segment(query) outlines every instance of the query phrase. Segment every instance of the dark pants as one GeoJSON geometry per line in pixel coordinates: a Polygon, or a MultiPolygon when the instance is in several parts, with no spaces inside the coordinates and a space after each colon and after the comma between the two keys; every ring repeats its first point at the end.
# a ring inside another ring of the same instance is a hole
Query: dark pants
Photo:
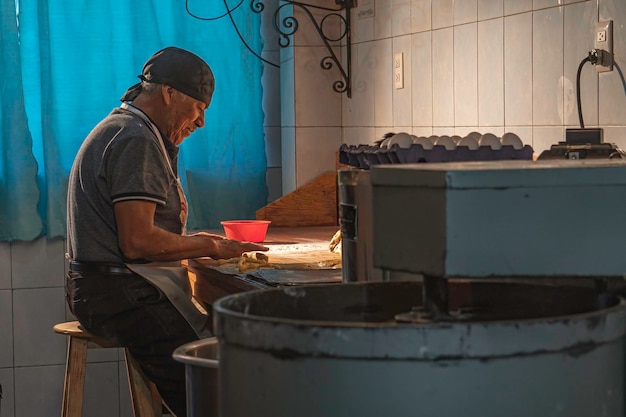
{"type": "Polygon", "coordinates": [[[85,329],[95,335],[114,341],[127,348],[140,365],[146,376],[154,383],[167,406],[179,417],[186,417],[185,365],[172,359],[172,352],[179,346],[199,339],[194,331],[161,291],[136,274],[106,274],[69,272],[66,282],[67,301],[70,309],[85,329]]]}

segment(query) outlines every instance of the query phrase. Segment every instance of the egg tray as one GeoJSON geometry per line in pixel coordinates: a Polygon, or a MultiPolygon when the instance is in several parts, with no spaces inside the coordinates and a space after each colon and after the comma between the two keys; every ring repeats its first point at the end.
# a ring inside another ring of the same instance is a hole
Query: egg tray
{"type": "Polygon", "coordinates": [[[533,160],[533,150],[531,146],[527,145],[520,149],[516,149],[510,145],[504,145],[499,149],[495,150],[488,146],[482,146],[474,151],[464,146],[460,146],[452,150],[448,150],[442,145],[436,145],[431,149],[424,149],[421,144],[414,144],[407,148],[402,148],[397,145],[392,145],[390,149],[371,145],[350,145],[342,144],[339,150],[339,160],[341,164],[353,166],[362,169],[369,169],[372,165],[435,162],[491,161],[496,160],[533,160]]]}

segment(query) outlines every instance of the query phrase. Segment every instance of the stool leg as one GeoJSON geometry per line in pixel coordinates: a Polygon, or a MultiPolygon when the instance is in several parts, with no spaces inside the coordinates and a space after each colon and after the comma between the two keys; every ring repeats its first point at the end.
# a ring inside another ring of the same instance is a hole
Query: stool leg
{"type": "Polygon", "coordinates": [[[83,396],[87,354],[87,341],[69,336],[68,343],[63,398],[61,415],[64,417],[82,417],[83,396]]]}
{"type": "Polygon", "coordinates": [[[126,348],[125,355],[127,372],[134,417],[162,417],[162,402],[155,385],[147,379],[141,370],[139,365],[126,348]]]}

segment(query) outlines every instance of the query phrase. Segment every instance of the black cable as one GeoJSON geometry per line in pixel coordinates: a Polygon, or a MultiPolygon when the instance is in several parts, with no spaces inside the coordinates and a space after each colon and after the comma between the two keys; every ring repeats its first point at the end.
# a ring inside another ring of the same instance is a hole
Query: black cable
{"type": "Polygon", "coordinates": [[[589,62],[593,65],[599,64],[597,62],[602,62],[603,56],[604,51],[595,49],[588,52],[588,56],[581,61],[578,68],[577,73],[576,79],[577,101],[578,112],[580,128],[584,128],[584,125],[582,113],[580,93],[580,77],[582,69],[585,63],[589,62]]]}
{"type": "Polygon", "coordinates": [[[241,41],[248,50],[259,59],[264,62],[277,68],[280,68],[280,66],[269,61],[265,59],[255,52],[251,48],[247,43],[240,32],[236,24],[232,15],[232,12],[238,9],[242,5],[244,0],[240,0],[240,1],[234,8],[230,9],[228,5],[227,0],[224,0],[224,5],[226,9],[226,12],[219,16],[211,17],[206,17],[208,18],[198,16],[192,13],[189,8],[189,0],[185,0],[185,5],[186,11],[190,16],[199,20],[208,21],[214,21],[229,16],[232,24],[235,29],[237,34],[241,41]]]}
{"type": "Polygon", "coordinates": [[[581,72],[585,63],[591,61],[590,57],[588,56],[581,61],[578,67],[576,79],[577,101],[578,113],[580,128],[584,128],[584,125],[581,104],[580,81],[581,72]]]}
{"type": "Polygon", "coordinates": [[[277,68],[280,68],[280,66],[269,61],[265,59],[254,51],[250,47],[245,40],[239,30],[232,15],[232,10],[228,8],[227,0],[223,0],[228,15],[235,30],[241,41],[248,50],[254,55],[262,61],[277,68]]]}
{"type": "MultiPolygon", "coordinates": [[[[189,8],[189,0],[186,0],[185,4],[186,10],[187,13],[191,16],[199,20],[209,21],[213,21],[218,20],[228,15],[229,11],[226,12],[219,16],[206,18],[198,16],[192,13],[189,8]]],[[[240,0],[240,1],[234,8],[230,10],[230,12],[234,11],[240,7],[243,3],[244,0],[240,0]]],[[[227,9],[228,11],[228,6],[227,9]]]]}

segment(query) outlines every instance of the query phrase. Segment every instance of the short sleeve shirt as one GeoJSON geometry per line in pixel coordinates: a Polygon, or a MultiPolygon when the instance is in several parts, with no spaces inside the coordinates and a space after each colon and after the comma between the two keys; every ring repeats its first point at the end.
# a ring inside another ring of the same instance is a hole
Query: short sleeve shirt
{"type": "Polygon", "coordinates": [[[163,152],[160,140],[140,117],[125,109],[119,108],[114,110],[92,130],[79,149],[71,171],[68,187],[68,253],[73,260],[88,262],[109,262],[118,263],[127,262],[119,248],[113,204],[123,201],[140,200],[154,202],[156,206],[154,225],[180,235],[183,229],[181,211],[186,209],[179,195],[176,174],[178,149],[162,134],[167,156],[163,152]],[[169,159],[173,172],[169,168],[165,157],[169,159]]]}

